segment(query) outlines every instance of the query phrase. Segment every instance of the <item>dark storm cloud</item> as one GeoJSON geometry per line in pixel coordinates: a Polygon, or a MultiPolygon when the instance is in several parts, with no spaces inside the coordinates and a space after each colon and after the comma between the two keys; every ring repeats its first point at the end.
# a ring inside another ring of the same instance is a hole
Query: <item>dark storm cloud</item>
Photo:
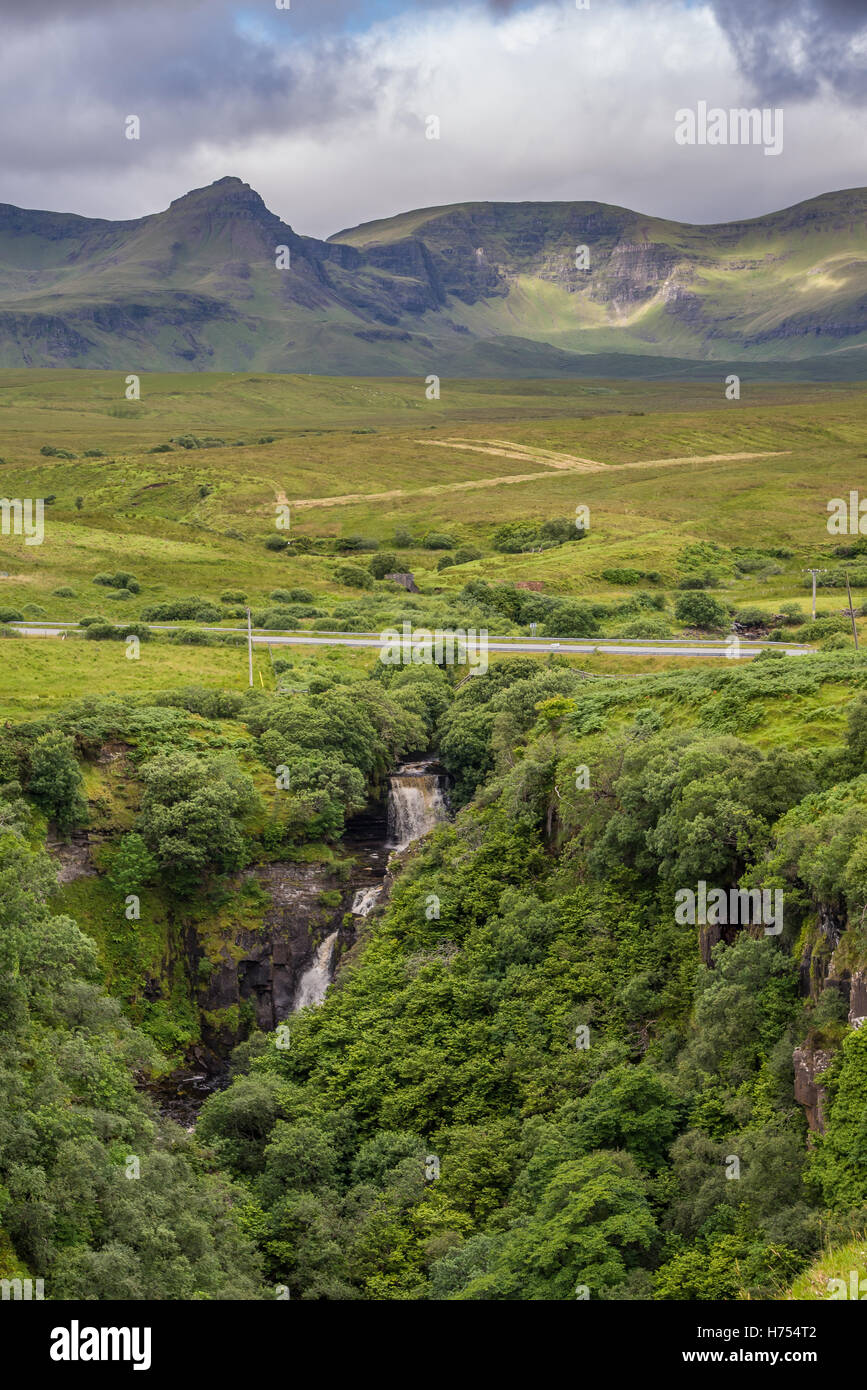
{"type": "Polygon", "coordinates": [[[713,0],[713,9],[718,22],[732,44],[742,72],[768,100],[810,97],[827,85],[846,101],[863,102],[867,96],[864,49],[858,52],[854,40],[867,38],[867,0],[762,0],[713,0]]]}

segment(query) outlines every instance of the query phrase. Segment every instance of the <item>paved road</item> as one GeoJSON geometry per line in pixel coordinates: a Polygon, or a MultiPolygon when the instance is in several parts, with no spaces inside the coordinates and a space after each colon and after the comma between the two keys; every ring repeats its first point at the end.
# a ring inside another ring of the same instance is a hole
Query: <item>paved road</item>
{"type": "MultiPolygon", "coordinates": [[[[614,639],[601,639],[597,641],[527,639],[529,638],[488,637],[487,648],[488,652],[512,652],[541,655],[553,652],[582,654],[605,653],[639,656],[678,656],[704,658],[731,658],[724,639],[664,639],[658,643],[625,642],[614,639]]],[[[322,646],[327,647],[380,648],[383,640],[379,634],[365,633],[253,632],[253,645],[322,646]]],[[[803,645],[788,643],[773,643],[741,640],[738,659],[746,659],[769,647],[792,656],[807,654],[811,649],[803,645]]],[[[14,624],[16,630],[27,636],[62,637],[77,624],[28,626],[14,624]]],[[[245,633],[245,628],[204,627],[205,631],[245,633]]],[[[149,624],[153,630],[168,631],[176,630],[176,624],[149,624]]]]}

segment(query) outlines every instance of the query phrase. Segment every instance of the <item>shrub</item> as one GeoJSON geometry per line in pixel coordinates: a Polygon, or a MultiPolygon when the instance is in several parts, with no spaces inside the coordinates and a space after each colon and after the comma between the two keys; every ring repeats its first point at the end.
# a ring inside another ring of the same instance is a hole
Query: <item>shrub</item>
{"type": "Polygon", "coordinates": [[[729,624],[729,615],[723,604],[705,592],[696,591],[682,594],[677,600],[675,606],[675,615],[677,619],[687,625],[705,629],[727,628],[729,624]]]}
{"type": "Polygon", "coordinates": [[[53,595],[59,597],[72,597],[76,596],[74,590],[68,587],[62,586],[52,591],[53,595]]]}
{"type": "Polygon", "coordinates": [[[237,590],[227,590],[221,593],[220,598],[221,602],[228,604],[239,603],[245,603],[247,596],[243,591],[237,590]]]}
{"type": "Polygon", "coordinates": [[[626,586],[638,584],[644,579],[644,572],[636,569],[626,568],[609,568],[601,571],[601,578],[607,582],[615,585],[626,586]]]}
{"type": "Polygon", "coordinates": [[[583,527],[578,526],[573,519],[565,518],[561,519],[551,519],[543,522],[538,531],[538,537],[544,543],[557,545],[583,539],[585,534],[583,527]]]}
{"type": "Polygon", "coordinates": [[[765,627],[772,621],[772,615],[757,607],[746,607],[735,611],[734,620],[742,627],[755,629],[765,627]]]}
{"type": "Polygon", "coordinates": [[[39,738],[31,754],[28,784],[28,792],[63,831],[87,820],[87,805],[82,794],[82,776],[75,756],[72,739],[57,731],[51,731],[39,738]]]}
{"type": "Polygon", "coordinates": [[[335,543],[335,552],[342,553],[378,550],[378,542],[356,534],[352,534],[338,539],[335,543]]]}
{"type": "Polygon", "coordinates": [[[439,557],[437,564],[437,571],[442,571],[449,567],[453,567],[457,562],[456,558],[447,553],[439,557]]]}
{"type": "Polygon", "coordinates": [[[399,549],[404,549],[413,548],[415,544],[413,537],[409,530],[405,527],[399,527],[395,529],[393,543],[399,549]]]}
{"type": "Polygon", "coordinates": [[[125,589],[132,593],[140,593],[140,585],[134,575],[128,572],[121,571],[112,575],[103,572],[94,576],[92,582],[105,587],[125,589]]]}
{"type": "Polygon", "coordinates": [[[381,580],[388,574],[397,571],[399,567],[398,559],[395,553],[391,551],[381,551],[372,557],[370,564],[370,571],[374,578],[381,580]]]}
{"type": "Polygon", "coordinates": [[[598,631],[598,623],[588,605],[575,602],[564,602],[547,617],[544,629],[544,635],[554,637],[579,638],[595,635],[598,631]]]}
{"type": "Polygon", "coordinates": [[[268,537],[264,543],[266,548],[272,551],[281,551],[286,549],[288,545],[288,540],[282,536],[275,534],[268,537]]]}
{"type": "Polygon", "coordinates": [[[89,640],[112,640],[123,641],[129,636],[137,636],[141,641],[150,640],[151,634],[148,628],[140,623],[134,623],[122,626],[116,626],[101,619],[87,621],[85,638],[89,640]]]}
{"type": "Polygon", "coordinates": [[[648,640],[666,638],[672,635],[670,624],[663,618],[654,614],[648,614],[648,616],[637,618],[623,628],[620,635],[630,639],[644,639],[648,640]]]}
{"type": "Polygon", "coordinates": [[[349,587],[360,588],[371,588],[374,580],[368,571],[352,564],[344,564],[336,567],[333,576],[336,582],[349,587]]]}
{"type": "Polygon", "coordinates": [[[4,607],[0,609],[0,622],[9,623],[9,622],[20,621],[23,619],[23,613],[13,608],[8,608],[4,607]]]}
{"type": "Polygon", "coordinates": [[[454,548],[456,544],[455,540],[450,534],[442,532],[429,532],[424,536],[423,543],[424,548],[430,550],[450,550],[454,548]]]}
{"type": "Polygon", "coordinates": [[[500,553],[519,553],[532,547],[537,544],[538,536],[536,527],[526,523],[516,522],[509,522],[496,529],[492,537],[493,548],[500,553]]]}
{"type": "Polygon", "coordinates": [[[454,556],[454,563],[461,564],[469,563],[481,559],[483,552],[476,547],[470,546],[464,546],[457,549],[454,556]]]}
{"type": "Polygon", "coordinates": [[[33,603],[26,603],[23,608],[24,617],[35,618],[45,618],[47,614],[46,610],[40,605],[33,603]]]}
{"type": "Polygon", "coordinates": [[[314,596],[312,592],[303,588],[294,588],[289,591],[289,600],[293,603],[308,604],[314,602],[314,596]]]}
{"type": "Polygon", "coordinates": [[[197,598],[149,606],[141,611],[141,618],[147,622],[194,621],[209,623],[218,623],[222,617],[221,609],[205,600],[197,598]]]}

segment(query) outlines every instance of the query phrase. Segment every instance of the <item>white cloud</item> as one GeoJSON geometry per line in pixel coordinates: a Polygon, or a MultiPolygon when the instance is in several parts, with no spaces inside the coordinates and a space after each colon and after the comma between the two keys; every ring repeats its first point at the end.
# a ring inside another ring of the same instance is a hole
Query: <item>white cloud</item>
{"type": "Polygon", "coordinates": [[[785,147],[780,158],[767,159],[758,148],[685,148],[674,144],[674,111],[702,100],[725,107],[757,104],[710,9],[665,1],[635,6],[610,0],[586,11],[551,2],[498,19],[488,9],[416,11],[352,37],[326,38],[278,49],[241,51],[241,73],[225,74],[226,44],[197,24],[174,31],[175,76],[159,71],[160,39],[131,21],[125,33],[143,77],[127,96],[129,110],[144,105],[141,145],[121,141],[117,75],[105,95],[88,87],[89,61],[100,71],[112,52],[87,48],[92,29],[82,26],[71,52],[82,63],[74,83],[75,109],[64,112],[62,71],[71,47],[17,40],[12,56],[17,115],[7,109],[6,118],[20,121],[23,144],[34,156],[6,170],[3,200],[113,217],[134,216],[157,209],[185,191],[231,172],[254,185],[272,208],[300,231],[322,236],[348,225],[419,206],[470,200],[578,199],[612,202],[681,220],[712,221],[754,216],[827,190],[863,182],[858,131],[851,112],[829,97],[785,106],[785,147]],[[32,74],[43,114],[44,132],[27,103],[32,74]],[[441,140],[424,139],[425,117],[440,116],[441,140]],[[197,43],[201,62],[214,64],[214,82],[204,84],[193,53],[197,43]],[[185,91],[183,69],[187,47],[193,76],[185,91]],[[257,62],[267,80],[256,90],[257,62]]]}

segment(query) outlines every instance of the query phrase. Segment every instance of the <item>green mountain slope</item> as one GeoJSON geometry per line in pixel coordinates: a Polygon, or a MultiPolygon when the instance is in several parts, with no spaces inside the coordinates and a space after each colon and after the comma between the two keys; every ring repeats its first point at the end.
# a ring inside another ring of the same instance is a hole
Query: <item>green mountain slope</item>
{"type": "Polygon", "coordinates": [[[238,178],[225,178],[174,201],[165,212],[121,223],[0,205],[0,366],[77,366],[131,371],[156,369],[306,371],[335,374],[544,375],[600,374],[596,358],[623,375],[677,375],[745,363],[757,374],[860,378],[867,362],[867,189],[831,193],[766,217],[719,226],[690,226],[598,203],[478,203],[419,210],[340,232],[325,242],[298,235],[238,178]],[[288,250],[288,268],[276,267],[280,246],[288,250]],[[576,266],[576,251],[586,246],[586,269],[576,266]]]}

